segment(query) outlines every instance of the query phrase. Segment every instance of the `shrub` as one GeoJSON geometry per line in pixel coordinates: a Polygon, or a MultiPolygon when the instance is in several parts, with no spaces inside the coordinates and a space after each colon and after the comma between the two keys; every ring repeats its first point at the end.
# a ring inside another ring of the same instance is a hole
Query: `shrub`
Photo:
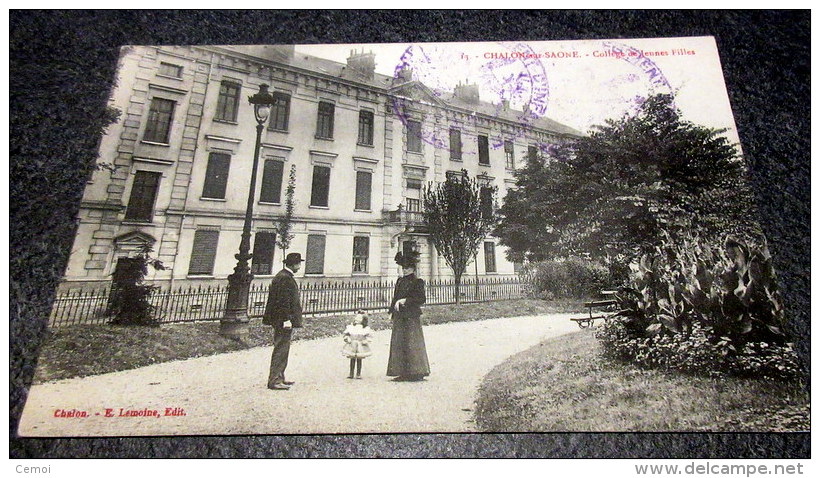
{"type": "Polygon", "coordinates": [[[113,316],[110,325],[134,325],[159,326],[158,322],[153,316],[155,308],[149,301],[150,297],[158,287],[142,283],[150,267],[159,270],[165,269],[162,262],[149,256],[152,251],[151,246],[145,244],[136,256],[120,260],[112,276],[112,285],[106,315],[113,316]]]}
{"type": "Polygon", "coordinates": [[[575,257],[565,259],[539,262],[531,266],[530,281],[535,297],[546,300],[562,299],[566,298],[581,299],[596,296],[601,289],[610,285],[608,268],[587,259],[575,257]]]}
{"type": "Polygon", "coordinates": [[[614,321],[601,329],[598,335],[607,354],[645,366],[674,370],[712,374],[752,374],[787,379],[799,375],[799,363],[784,331],[785,319],[768,251],[764,245],[750,245],[735,239],[727,239],[723,248],[712,247],[696,237],[688,236],[676,241],[668,237],[652,254],[646,254],[632,264],[629,286],[621,289],[616,297],[619,308],[614,321]]]}
{"type": "Polygon", "coordinates": [[[706,329],[695,323],[689,334],[661,334],[645,337],[632,335],[622,321],[611,320],[596,329],[596,336],[601,343],[605,354],[611,358],[626,362],[631,362],[643,367],[679,372],[712,376],[721,376],[725,375],[782,380],[794,380],[802,377],[799,359],[790,343],[781,345],[764,342],[747,343],[741,347],[736,347],[727,336],[715,341],[710,338],[706,329]]]}

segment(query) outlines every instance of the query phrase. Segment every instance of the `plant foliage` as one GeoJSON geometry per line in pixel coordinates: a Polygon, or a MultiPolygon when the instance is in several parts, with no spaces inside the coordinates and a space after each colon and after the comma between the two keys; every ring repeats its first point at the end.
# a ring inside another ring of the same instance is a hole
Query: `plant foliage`
{"type": "Polygon", "coordinates": [[[630,285],[621,289],[617,296],[619,312],[602,330],[599,336],[610,353],[642,364],[689,371],[699,370],[717,373],[744,373],[753,371],[783,378],[795,376],[799,370],[786,330],[786,321],[769,252],[765,246],[749,245],[742,240],[728,239],[722,247],[713,247],[694,235],[675,240],[667,236],[663,243],[631,265],[630,285]]]}
{"type": "Polygon", "coordinates": [[[113,317],[109,324],[116,325],[131,325],[154,326],[160,325],[154,315],[155,308],[150,302],[150,297],[159,287],[143,283],[149,267],[159,270],[165,270],[164,264],[159,260],[151,258],[152,246],[145,244],[134,257],[121,259],[112,275],[111,293],[106,314],[113,317]]]}
{"type": "Polygon", "coordinates": [[[424,192],[424,202],[425,220],[430,232],[430,236],[436,249],[452,270],[454,275],[457,303],[460,299],[460,283],[467,266],[474,257],[478,248],[494,225],[495,217],[490,203],[496,192],[496,187],[481,184],[477,179],[467,177],[467,171],[463,170],[461,175],[449,175],[445,181],[440,183],[429,183],[424,192]],[[482,188],[485,192],[482,201],[482,188]]]}
{"type": "Polygon", "coordinates": [[[294,192],[295,194],[296,170],[295,165],[291,165],[288,183],[285,195],[285,214],[275,222],[276,244],[282,250],[283,256],[289,247],[294,236],[291,231],[292,229],[292,221],[295,207],[294,192]]]}
{"type": "Polygon", "coordinates": [[[696,230],[705,237],[723,237],[727,233],[749,237],[758,234],[759,228],[754,219],[753,196],[747,183],[745,167],[736,147],[723,135],[725,131],[696,125],[682,118],[670,95],[656,95],[647,99],[635,114],[594,127],[589,135],[567,142],[552,149],[549,157],[530,158],[523,169],[516,172],[516,187],[509,191],[499,212],[500,220],[495,233],[510,250],[512,259],[542,260],[553,256],[564,257],[586,253],[594,258],[626,255],[626,261],[659,244],[665,232],[675,235],[681,231],[696,230]]]}
{"type": "Polygon", "coordinates": [[[590,260],[577,257],[572,257],[564,260],[556,260],[544,261],[528,265],[529,272],[527,276],[535,297],[546,300],[563,299],[583,299],[597,296],[601,290],[612,285],[609,272],[605,267],[590,260]]]}

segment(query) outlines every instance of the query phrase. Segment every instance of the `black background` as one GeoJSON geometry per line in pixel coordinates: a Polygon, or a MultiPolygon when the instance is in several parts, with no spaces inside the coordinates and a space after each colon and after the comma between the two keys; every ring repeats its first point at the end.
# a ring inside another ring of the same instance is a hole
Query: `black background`
{"type": "Polygon", "coordinates": [[[45,332],[45,321],[72,244],[80,198],[95,161],[100,124],[115,71],[119,47],[128,44],[253,44],[600,39],[715,35],[730,98],[760,207],[763,226],[768,236],[802,358],[809,359],[810,140],[810,11],[532,11],[183,11],[10,11],[10,457],[493,457],[803,458],[811,455],[809,434],[633,434],[623,433],[268,436],[65,439],[17,439],[16,429],[45,332]]]}

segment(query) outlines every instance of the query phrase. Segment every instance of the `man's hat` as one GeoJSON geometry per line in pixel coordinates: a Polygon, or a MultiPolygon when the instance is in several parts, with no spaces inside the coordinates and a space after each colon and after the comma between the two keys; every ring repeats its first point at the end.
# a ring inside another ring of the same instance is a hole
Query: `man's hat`
{"type": "Polygon", "coordinates": [[[286,264],[290,265],[302,262],[305,262],[302,258],[300,253],[289,253],[283,262],[286,264]]]}
{"type": "Polygon", "coordinates": [[[403,251],[398,251],[394,259],[397,264],[402,267],[413,267],[415,268],[419,260],[420,253],[414,250],[406,253],[401,252],[403,251]]]}

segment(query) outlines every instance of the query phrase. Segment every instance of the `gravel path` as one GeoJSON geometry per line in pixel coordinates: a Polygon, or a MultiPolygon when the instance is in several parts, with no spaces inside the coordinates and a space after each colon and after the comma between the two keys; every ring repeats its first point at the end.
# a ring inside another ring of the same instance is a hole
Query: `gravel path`
{"type": "Polygon", "coordinates": [[[472,418],[475,394],[483,376],[508,357],[545,339],[578,330],[568,319],[573,314],[553,314],[425,326],[424,330],[432,374],[422,383],[391,382],[385,375],[390,336],[390,330],[375,332],[372,348],[375,355],[364,360],[362,380],[347,380],[348,362],[341,354],[341,337],[293,342],[287,376],[297,382],[289,391],[271,391],[265,387],[271,351],[270,347],[160,364],[138,369],[32,386],[19,428],[21,436],[89,436],[360,433],[415,432],[475,432],[472,418]],[[122,411],[157,411],[159,416],[121,416],[122,411]],[[56,417],[60,410],[86,412],[88,417],[56,417]],[[113,416],[105,417],[107,407],[113,416]]]}

